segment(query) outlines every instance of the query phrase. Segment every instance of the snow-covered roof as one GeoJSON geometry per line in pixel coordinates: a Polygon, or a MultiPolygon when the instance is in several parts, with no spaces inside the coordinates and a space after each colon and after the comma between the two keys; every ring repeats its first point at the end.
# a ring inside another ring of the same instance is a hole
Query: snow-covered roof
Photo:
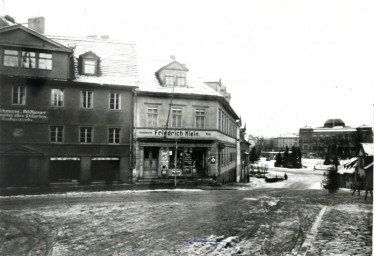
{"type": "Polygon", "coordinates": [[[364,153],[365,153],[369,156],[373,156],[374,148],[374,144],[372,143],[361,143],[362,147],[364,151],[364,153]]]}
{"type": "Polygon", "coordinates": [[[314,128],[313,131],[316,132],[356,132],[357,130],[355,128],[347,126],[344,127],[340,126],[336,126],[332,128],[326,128],[322,127],[314,128]]]}
{"type": "MultiPolygon", "coordinates": [[[[162,86],[157,78],[156,73],[160,68],[166,66],[172,62],[172,60],[157,59],[153,59],[144,57],[139,57],[138,60],[139,87],[139,91],[145,92],[168,93],[172,93],[174,87],[162,86]]],[[[190,70],[187,74],[186,79],[187,84],[185,87],[181,87],[175,86],[174,91],[175,94],[207,95],[212,96],[218,96],[222,97],[222,95],[215,91],[204,83],[202,79],[194,77],[192,72],[190,70]]]]}
{"type": "Polygon", "coordinates": [[[138,76],[136,56],[136,45],[133,43],[122,42],[105,39],[82,38],[55,36],[46,36],[49,38],[74,50],[75,81],[79,82],[99,84],[105,84],[125,86],[137,86],[138,76]],[[100,59],[100,76],[90,76],[78,74],[78,68],[77,70],[79,56],[90,51],[97,55],[100,59]]]}
{"type": "Polygon", "coordinates": [[[342,168],[338,170],[338,173],[341,174],[352,174],[354,173],[356,169],[354,168],[342,168]]]}

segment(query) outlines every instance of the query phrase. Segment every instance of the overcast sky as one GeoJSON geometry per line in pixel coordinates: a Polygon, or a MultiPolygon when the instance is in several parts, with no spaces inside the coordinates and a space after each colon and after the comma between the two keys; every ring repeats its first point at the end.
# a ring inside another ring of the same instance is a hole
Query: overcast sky
{"type": "Polygon", "coordinates": [[[328,118],[340,118],[349,126],[373,125],[374,67],[374,0],[358,0],[268,1],[264,0],[252,1],[212,1],[208,0],[192,1],[165,0],[149,1],[142,0],[132,1],[100,1],[66,0],[62,1],[42,0],[2,0],[2,14],[13,16],[18,23],[26,22],[29,17],[42,16],[46,17],[46,34],[57,35],[82,36],[96,34],[126,41],[136,41],[139,55],[147,54],[155,58],[166,58],[171,55],[175,55],[178,62],[185,63],[193,75],[212,81],[220,78],[232,96],[231,105],[246,124],[248,133],[267,137],[287,133],[296,133],[303,126],[321,127],[328,118]]]}

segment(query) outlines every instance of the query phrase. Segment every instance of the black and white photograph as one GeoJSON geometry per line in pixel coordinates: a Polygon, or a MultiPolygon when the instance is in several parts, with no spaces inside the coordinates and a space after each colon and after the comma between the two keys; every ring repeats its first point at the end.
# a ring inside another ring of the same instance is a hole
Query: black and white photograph
{"type": "Polygon", "coordinates": [[[369,0],[275,0],[190,0],[105,0],[0,0],[0,256],[126,256],[211,255],[215,256],[264,255],[276,256],[372,255],[373,231],[374,19],[374,2],[369,0]]]}

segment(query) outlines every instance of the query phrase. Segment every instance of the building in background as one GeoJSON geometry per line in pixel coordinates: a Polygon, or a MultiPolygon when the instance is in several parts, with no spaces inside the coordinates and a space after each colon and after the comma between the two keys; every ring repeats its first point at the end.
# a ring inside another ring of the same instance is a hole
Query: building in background
{"type": "MultiPolygon", "coordinates": [[[[238,181],[240,166],[240,152],[238,116],[230,105],[226,94],[222,95],[220,91],[214,90],[202,81],[194,80],[186,66],[174,60],[166,62],[155,61],[139,58],[139,89],[136,94],[135,104],[134,137],[134,142],[136,165],[135,174],[140,179],[156,179],[172,177],[176,173],[179,177],[190,178],[210,178],[222,183],[238,181]]],[[[215,83],[219,88],[220,82],[215,83]]]]}
{"type": "Polygon", "coordinates": [[[74,38],[43,36],[43,22],[31,19],[41,31],[35,31],[21,25],[5,26],[0,29],[0,186],[43,186],[53,182],[67,182],[78,181],[82,184],[87,184],[93,181],[120,182],[128,182],[130,173],[130,159],[133,112],[133,96],[137,80],[135,45],[100,39],[74,38]]]}
{"type": "Polygon", "coordinates": [[[292,146],[299,147],[299,135],[297,134],[289,133],[287,134],[281,135],[278,137],[273,138],[274,145],[273,143],[273,145],[274,147],[272,151],[280,152],[285,150],[287,146],[291,151],[292,146]]]}
{"type": "Polygon", "coordinates": [[[322,127],[313,128],[309,127],[300,128],[300,147],[304,156],[309,156],[323,158],[329,155],[332,157],[337,156],[340,158],[349,158],[357,155],[360,147],[360,143],[373,143],[373,133],[372,128],[365,125],[358,127],[354,127],[346,126],[344,122],[340,119],[328,119],[322,127]]]}

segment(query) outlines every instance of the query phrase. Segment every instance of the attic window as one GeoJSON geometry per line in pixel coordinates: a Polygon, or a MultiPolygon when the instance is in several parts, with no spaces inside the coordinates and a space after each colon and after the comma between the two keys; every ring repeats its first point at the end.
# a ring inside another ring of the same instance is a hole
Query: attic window
{"type": "Polygon", "coordinates": [[[177,85],[180,86],[185,86],[186,84],[186,77],[184,73],[178,73],[177,78],[177,85]]]}
{"type": "Polygon", "coordinates": [[[98,76],[100,72],[99,71],[99,67],[100,59],[96,54],[91,51],[89,51],[79,56],[78,65],[78,70],[81,75],[98,76]]]}
{"type": "Polygon", "coordinates": [[[174,76],[172,74],[169,74],[165,75],[165,85],[168,86],[173,86],[174,84],[174,76]]]}
{"type": "Polygon", "coordinates": [[[97,74],[96,70],[97,64],[97,60],[88,59],[84,59],[83,62],[83,73],[87,75],[95,75],[97,74]]]}

